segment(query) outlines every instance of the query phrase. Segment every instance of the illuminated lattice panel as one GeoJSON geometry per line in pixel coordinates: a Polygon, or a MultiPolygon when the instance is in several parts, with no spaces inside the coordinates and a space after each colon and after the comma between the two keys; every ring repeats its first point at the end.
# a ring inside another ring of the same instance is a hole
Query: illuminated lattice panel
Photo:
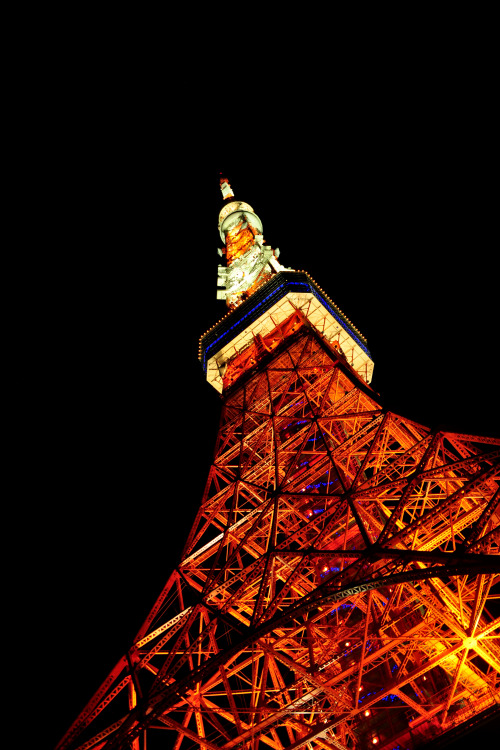
{"type": "Polygon", "coordinates": [[[253,342],[256,335],[266,336],[284,321],[296,310],[300,310],[307,319],[328,342],[339,345],[347,361],[364,382],[371,383],[374,364],[363,337],[326,296],[307,274],[299,272],[287,272],[276,275],[269,283],[261,287],[259,296],[255,295],[231,315],[227,316],[202,338],[202,342],[211,333],[213,340],[207,343],[199,353],[206,370],[207,380],[221,393],[223,388],[222,376],[228,363],[253,342]],[[247,326],[243,321],[248,317],[249,321],[247,326]],[[258,317],[255,311],[263,311],[258,317]]]}

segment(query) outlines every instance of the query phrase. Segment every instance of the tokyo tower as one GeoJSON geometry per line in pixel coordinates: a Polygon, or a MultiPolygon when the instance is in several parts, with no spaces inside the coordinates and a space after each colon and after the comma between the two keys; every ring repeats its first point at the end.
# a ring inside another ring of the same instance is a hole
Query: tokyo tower
{"type": "Polygon", "coordinates": [[[365,338],[308,273],[283,267],[278,250],[265,243],[262,222],[250,205],[236,198],[226,177],[220,179],[223,201],[218,224],[222,244],[217,297],[227,302],[227,314],[200,339],[199,358],[209,383],[220,393],[222,408],[215,450],[201,504],[180,559],[131,645],[57,745],[57,750],[268,750],[379,748],[398,750],[436,747],[500,713],[500,439],[431,429],[384,408],[370,385],[374,364],[365,338]]]}

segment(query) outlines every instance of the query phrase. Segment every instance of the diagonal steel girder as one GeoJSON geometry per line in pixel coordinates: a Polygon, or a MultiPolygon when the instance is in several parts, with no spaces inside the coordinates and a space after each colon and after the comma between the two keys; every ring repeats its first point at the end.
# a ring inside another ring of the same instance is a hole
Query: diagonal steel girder
{"type": "MultiPolygon", "coordinates": [[[[237,642],[219,653],[176,683],[166,686],[151,699],[146,710],[140,705],[131,712],[114,737],[110,739],[106,745],[106,750],[119,750],[124,739],[134,739],[155,720],[171,707],[199,682],[205,681],[218,671],[219,667],[247,646],[278,628],[283,627],[296,617],[300,617],[321,606],[329,605],[360,592],[383,588],[387,586],[453,575],[471,575],[471,564],[476,555],[449,554],[447,563],[437,567],[413,570],[382,577],[334,591],[325,582],[285,612],[279,614],[255,628],[248,628],[237,642]]],[[[475,566],[475,574],[500,572],[500,561],[498,556],[482,555],[480,560],[475,566]]]]}

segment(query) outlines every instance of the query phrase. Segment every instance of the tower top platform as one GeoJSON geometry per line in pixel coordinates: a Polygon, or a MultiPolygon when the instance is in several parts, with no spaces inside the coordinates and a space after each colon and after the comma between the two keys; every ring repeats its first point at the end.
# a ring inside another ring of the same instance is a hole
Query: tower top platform
{"type": "Polygon", "coordinates": [[[238,355],[253,344],[256,338],[269,336],[285,320],[298,310],[324,339],[327,343],[341,350],[347,362],[364,382],[371,383],[373,371],[373,362],[364,337],[351,322],[307,273],[302,271],[281,271],[260,287],[246,300],[223,318],[200,338],[199,357],[209,382],[221,393],[224,387],[224,374],[229,363],[238,355]]]}
{"type": "Polygon", "coordinates": [[[254,229],[256,233],[261,234],[263,230],[261,219],[255,213],[253,208],[248,203],[235,199],[233,191],[226,177],[221,177],[220,182],[220,186],[224,201],[224,204],[219,213],[218,224],[219,234],[224,243],[226,240],[226,236],[239,222],[243,221],[249,223],[254,229]]]}

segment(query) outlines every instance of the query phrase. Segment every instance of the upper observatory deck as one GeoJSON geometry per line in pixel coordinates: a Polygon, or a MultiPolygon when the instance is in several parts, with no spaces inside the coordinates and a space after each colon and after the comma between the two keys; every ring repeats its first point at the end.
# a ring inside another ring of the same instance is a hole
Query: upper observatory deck
{"type": "Polygon", "coordinates": [[[364,337],[306,272],[285,270],[273,276],[235,309],[230,312],[218,323],[200,338],[199,357],[209,382],[221,393],[224,386],[223,377],[229,362],[253,344],[258,337],[266,338],[296,311],[300,311],[309,324],[313,326],[329,344],[341,350],[347,362],[364,382],[371,383],[374,365],[364,337]]]}

